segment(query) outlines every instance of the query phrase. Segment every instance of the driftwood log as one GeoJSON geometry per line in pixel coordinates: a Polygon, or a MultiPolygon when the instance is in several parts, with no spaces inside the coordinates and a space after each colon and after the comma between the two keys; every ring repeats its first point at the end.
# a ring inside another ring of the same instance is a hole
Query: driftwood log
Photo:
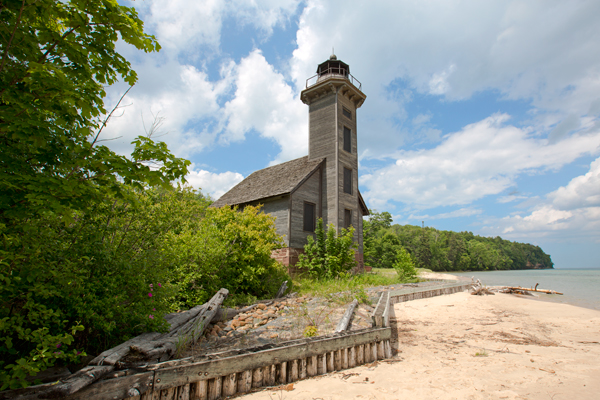
{"type": "Polygon", "coordinates": [[[287,285],[288,281],[286,281],[288,280],[284,281],[277,293],[275,297],[276,299],[279,298],[283,297],[284,294],[287,289],[287,285]]]}
{"type": "Polygon", "coordinates": [[[563,293],[551,290],[541,289],[537,289],[537,285],[540,285],[538,284],[537,283],[535,288],[511,287],[503,287],[506,289],[518,291],[522,291],[537,292],[548,294],[554,294],[563,295],[563,293]]]}
{"type": "Polygon", "coordinates": [[[340,320],[335,330],[336,333],[345,331],[347,330],[355,309],[358,303],[358,302],[355,298],[348,307],[346,311],[340,320]]]}
{"type": "Polygon", "coordinates": [[[130,346],[131,351],[141,356],[146,360],[153,361],[164,361],[170,358],[174,353],[179,343],[195,343],[200,337],[217,312],[218,309],[228,294],[228,289],[220,289],[211,299],[209,302],[202,306],[195,307],[197,314],[193,317],[184,322],[184,318],[177,319],[177,327],[169,332],[151,340],[143,341],[130,346]]]}

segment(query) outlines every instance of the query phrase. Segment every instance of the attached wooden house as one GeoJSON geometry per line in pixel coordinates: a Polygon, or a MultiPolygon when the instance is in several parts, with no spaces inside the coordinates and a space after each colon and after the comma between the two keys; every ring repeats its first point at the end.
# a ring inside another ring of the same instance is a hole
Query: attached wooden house
{"type": "Polygon", "coordinates": [[[278,234],[284,236],[286,246],[273,255],[286,266],[294,266],[307,241],[307,236],[314,233],[317,218],[323,218],[325,225],[333,224],[337,229],[351,226],[355,227],[355,240],[359,246],[356,256],[360,270],[364,268],[363,257],[363,216],[370,214],[358,188],[357,125],[357,110],[367,97],[362,93],[360,83],[350,73],[349,66],[333,56],[318,66],[317,74],[307,80],[306,89],[301,92],[301,100],[309,106],[309,152],[307,156],[254,172],[215,202],[212,207],[230,206],[263,205],[263,211],[275,217],[278,234]]]}

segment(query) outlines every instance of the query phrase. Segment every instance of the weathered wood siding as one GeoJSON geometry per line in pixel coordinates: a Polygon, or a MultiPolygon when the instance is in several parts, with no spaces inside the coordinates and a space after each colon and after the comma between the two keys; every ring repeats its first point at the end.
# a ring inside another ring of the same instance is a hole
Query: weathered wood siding
{"type": "Polygon", "coordinates": [[[337,199],[336,194],[336,159],[336,106],[336,93],[330,92],[322,98],[311,103],[309,107],[309,159],[326,158],[325,169],[323,176],[322,217],[325,224],[331,223],[335,223],[335,216],[332,221],[331,217],[335,215],[337,199]]]}
{"type": "Polygon", "coordinates": [[[262,211],[275,217],[275,222],[277,233],[283,236],[286,248],[289,246],[288,217],[289,196],[284,196],[273,199],[266,199],[256,202],[250,204],[255,206],[259,204],[263,205],[262,211]]]}
{"type": "MultiPolygon", "coordinates": [[[[357,115],[354,103],[350,101],[344,95],[338,95],[338,126],[337,133],[338,137],[339,167],[338,174],[339,196],[339,203],[338,226],[344,227],[345,217],[344,212],[346,208],[352,211],[352,225],[355,229],[354,238],[355,242],[360,243],[362,240],[360,229],[362,224],[361,216],[359,212],[358,191],[358,169],[357,146],[357,115]],[[345,193],[343,189],[344,168],[352,169],[352,194],[345,193]],[[351,153],[345,151],[343,147],[343,135],[344,127],[351,128],[351,153]],[[343,115],[343,107],[352,112],[352,120],[343,115]]],[[[358,252],[362,252],[362,247],[358,252]]]]}
{"type": "Polygon", "coordinates": [[[307,236],[312,233],[303,230],[304,226],[303,222],[304,214],[304,202],[312,203],[316,205],[316,215],[318,219],[321,206],[319,203],[320,170],[316,170],[292,195],[291,222],[290,247],[297,248],[302,248],[307,242],[307,236]]]}

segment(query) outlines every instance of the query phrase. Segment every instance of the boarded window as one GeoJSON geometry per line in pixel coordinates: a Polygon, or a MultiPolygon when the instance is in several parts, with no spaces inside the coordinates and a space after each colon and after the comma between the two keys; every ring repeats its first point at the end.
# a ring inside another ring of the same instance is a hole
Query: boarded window
{"type": "Polygon", "coordinates": [[[345,228],[349,228],[352,224],[352,210],[346,209],[345,208],[344,217],[344,226],[345,228]]]}
{"type": "Polygon", "coordinates": [[[347,168],[344,168],[344,193],[352,194],[352,170],[347,168]]]}
{"type": "Polygon", "coordinates": [[[344,107],[343,108],[343,115],[346,117],[351,120],[352,118],[352,112],[348,109],[344,107]]]}
{"type": "Polygon", "coordinates": [[[315,231],[316,223],[316,205],[312,203],[304,202],[304,217],[303,221],[304,231],[313,232],[315,231]]]}
{"type": "Polygon", "coordinates": [[[351,130],[347,127],[344,126],[343,135],[343,149],[346,151],[351,153],[352,146],[351,139],[351,130]]]}

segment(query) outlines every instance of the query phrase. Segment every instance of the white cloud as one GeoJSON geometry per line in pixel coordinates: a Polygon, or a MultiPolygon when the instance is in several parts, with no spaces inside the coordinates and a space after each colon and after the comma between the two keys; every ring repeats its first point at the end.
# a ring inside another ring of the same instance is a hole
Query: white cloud
{"type": "Polygon", "coordinates": [[[600,158],[591,163],[589,172],[584,175],[579,176],[572,179],[567,186],[561,187],[547,196],[552,200],[552,205],[561,210],[570,210],[578,208],[591,207],[600,207],[600,158]]]}
{"type": "Polygon", "coordinates": [[[196,166],[192,164],[189,169],[189,173],[186,177],[186,179],[190,185],[196,189],[201,189],[203,193],[210,194],[211,198],[216,199],[220,198],[225,193],[234,186],[243,180],[244,178],[241,174],[229,171],[221,173],[213,173],[202,169],[196,170],[196,166]]]}
{"type": "Polygon", "coordinates": [[[306,78],[314,74],[315,66],[326,58],[334,45],[338,57],[350,64],[352,73],[363,83],[363,89],[369,97],[360,111],[373,119],[361,119],[361,152],[364,157],[381,157],[415,138],[411,127],[404,124],[404,107],[411,99],[394,92],[390,98],[390,91],[398,85],[424,93],[436,94],[449,101],[465,99],[478,92],[493,90],[508,99],[523,99],[537,109],[530,122],[538,134],[546,134],[567,117],[569,122],[558,127],[553,136],[557,141],[577,126],[577,120],[596,107],[600,90],[600,54],[595,50],[600,39],[600,26],[594,17],[600,14],[600,3],[585,1],[566,2],[557,0],[521,2],[491,1],[482,2],[437,0],[425,2],[403,1],[365,3],[360,1],[334,0],[326,2],[311,0],[300,17],[296,48],[291,61],[291,75],[300,91],[306,78]]]}
{"type": "Polygon", "coordinates": [[[255,50],[242,60],[235,70],[235,85],[236,89],[233,99],[226,103],[223,110],[227,120],[225,131],[220,141],[224,142],[244,140],[245,134],[253,129],[257,131],[264,137],[274,140],[279,144],[281,151],[274,162],[280,162],[306,155],[308,148],[308,113],[307,106],[301,102],[281,74],[276,72],[268,63],[260,51],[255,50]]]}
{"type": "Polygon", "coordinates": [[[198,55],[201,51],[200,47],[206,47],[212,52],[218,52],[221,41],[221,33],[224,20],[228,18],[233,18],[239,26],[250,25],[263,32],[266,38],[271,35],[275,26],[284,25],[298,8],[299,0],[257,0],[253,1],[237,0],[196,0],[191,2],[186,0],[172,0],[168,1],[146,1],[138,5],[150,31],[154,33],[163,47],[172,51],[194,55],[198,55]]]}
{"type": "Polygon", "coordinates": [[[413,214],[408,217],[409,220],[433,220],[440,219],[459,218],[472,216],[479,215],[483,213],[483,209],[468,207],[464,207],[450,212],[431,215],[426,214],[424,215],[415,215],[413,214]]]}
{"type": "Polygon", "coordinates": [[[506,114],[499,114],[467,126],[459,132],[446,136],[440,145],[430,150],[402,151],[397,154],[395,163],[361,177],[361,183],[369,189],[364,195],[375,208],[381,208],[389,201],[396,201],[404,203],[415,209],[424,209],[447,205],[465,205],[489,195],[498,194],[514,185],[516,177],[520,174],[542,170],[557,169],[585,154],[596,154],[600,151],[599,146],[600,132],[596,132],[592,135],[572,135],[559,143],[549,144],[547,140],[534,138],[526,130],[505,124],[509,118],[506,114]]]}
{"type": "Polygon", "coordinates": [[[574,178],[567,184],[548,194],[545,202],[536,206],[526,215],[519,213],[500,219],[488,219],[484,232],[500,231],[514,238],[549,236],[567,240],[573,238],[585,238],[600,241],[600,157],[591,163],[589,172],[583,175],[574,178]]]}

